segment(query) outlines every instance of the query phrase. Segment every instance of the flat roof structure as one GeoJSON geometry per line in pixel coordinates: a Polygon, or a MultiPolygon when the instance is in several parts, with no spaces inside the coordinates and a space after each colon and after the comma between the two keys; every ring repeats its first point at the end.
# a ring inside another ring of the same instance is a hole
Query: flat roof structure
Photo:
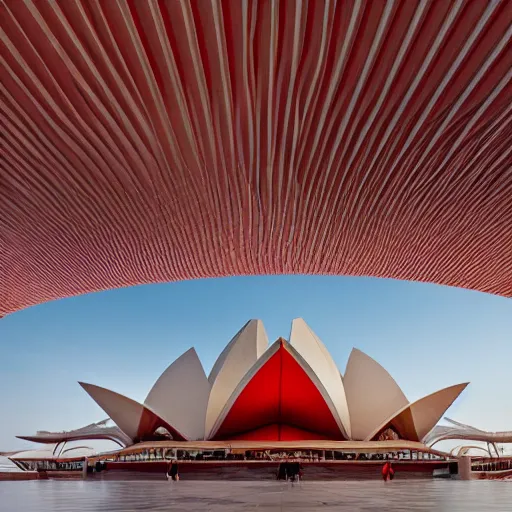
{"type": "Polygon", "coordinates": [[[347,441],[318,441],[310,440],[308,441],[228,441],[177,442],[169,441],[143,442],[123,449],[115,453],[123,455],[128,455],[151,449],[174,449],[188,451],[200,451],[229,450],[234,452],[241,451],[282,451],[319,450],[338,451],[358,453],[386,453],[410,450],[436,454],[445,457],[446,453],[431,448],[422,443],[404,440],[394,441],[355,442],[347,441]]]}
{"type": "Polygon", "coordinates": [[[5,0],[0,3],[1,43],[0,47],[2,156],[0,171],[0,316],[53,299],[130,285],[219,276],[299,273],[389,277],[463,287],[510,297],[512,293],[512,0],[481,1],[309,2],[167,1],[31,1],[5,0]]]}
{"type": "Polygon", "coordinates": [[[116,425],[107,425],[112,422],[108,419],[102,421],[85,426],[75,430],[58,432],[40,431],[33,435],[17,436],[20,439],[33,442],[45,444],[57,444],[85,440],[110,440],[122,446],[130,445],[131,439],[116,425]]]}

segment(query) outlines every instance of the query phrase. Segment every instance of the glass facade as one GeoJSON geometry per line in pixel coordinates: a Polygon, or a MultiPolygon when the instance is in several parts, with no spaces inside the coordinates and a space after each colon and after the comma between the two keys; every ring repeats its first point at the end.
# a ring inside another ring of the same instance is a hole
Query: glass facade
{"type": "Polygon", "coordinates": [[[380,461],[385,460],[408,461],[436,461],[447,460],[447,457],[428,452],[424,452],[413,450],[404,450],[385,452],[367,452],[363,453],[351,451],[329,450],[271,450],[215,449],[205,450],[193,449],[187,450],[172,448],[148,448],[140,451],[124,454],[123,453],[106,455],[98,458],[100,460],[115,462],[152,462],[177,460],[186,461],[234,461],[239,460],[244,461],[278,461],[292,458],[307,462],[344,461],[380,461]]]}
{"type": "Polygon", "coordinates": [[[22,469],[28,471],[82,471],[84,466],[84,460],[72,460],[68,461],[58,460],[15,460],[14,462],[22,469]]]}

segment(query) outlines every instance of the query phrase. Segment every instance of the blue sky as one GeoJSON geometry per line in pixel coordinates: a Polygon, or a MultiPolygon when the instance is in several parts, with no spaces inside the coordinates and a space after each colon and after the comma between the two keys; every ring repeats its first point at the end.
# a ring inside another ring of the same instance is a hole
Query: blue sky
{"type": "Polygon", "coordinates": [[[107,387],[138,400],[144,399],[152,384],[170,363],[191,346],[195,346],[207,373],[224,346],[249,318],[262,318],[271,342],[280,336],[288,337],[291,319],[302,316],[326,345],[343,373],[351,348],[356,347],[372,356],[391,373],[411,401],[445,386],[466,381],[471,384],[448,413],[448,417],[489,430],[512,430],[512,300],[471,291],[435,285],[368,278],[307,276],[263,276],[213,279],[133,287],[60,300],[33,307],[0,320],[0,412],[0,450],[23,448],[28,444],[13,438],[17,434],[30,434],[38,430],[66,430],[104,419],[105,415],[78,385],[78,379],[107,387]]]}

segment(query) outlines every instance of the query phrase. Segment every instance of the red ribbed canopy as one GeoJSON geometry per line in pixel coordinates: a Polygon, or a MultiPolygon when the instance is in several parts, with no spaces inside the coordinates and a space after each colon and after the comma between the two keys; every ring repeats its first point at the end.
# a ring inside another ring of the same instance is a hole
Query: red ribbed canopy
{"type": "Polygon", "coordinates": [[[239,274],[305,273],[367,275],[441,283],[512,296],[512,1],[443,0],[351,1],[112,0],[0,1],[1,44],[0,277],[0,316],[47,300],[93,291],[142,283],[239,274]]]}

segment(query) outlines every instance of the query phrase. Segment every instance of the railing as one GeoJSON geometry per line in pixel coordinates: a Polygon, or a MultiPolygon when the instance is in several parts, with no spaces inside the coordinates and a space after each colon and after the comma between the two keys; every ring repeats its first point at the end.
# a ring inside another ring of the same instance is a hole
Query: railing
{"type": "Polygon", "coordinates": [[[176,459],[180,461],[237,461],[266,460],[277,461],[291,458],[309,462],[338,461],[385,461],[390,460],[396,462],[432,462],[447,461],[451,459],[427,452],[423,453],[413,452],[366,453],[331,451],[295,451],[277,452],[270,450],[259,451],[247,450],[230,453],[224,450],[203,451],[145,449],[139,452],[129,453],[117,453],[105,454],[89,458],[90,461],[101,460],[115,462],[137,462],[170,461],[176,459]]]}
{"type": "Polygon", "coordinates": [[[484,472],[503,471],[512,470],[512,458],[497,458],[493,459],[484,459],[477,461],[472,461],[472,471],[479,472],[484,472]]]}
{"type": "Polygon", "coordinates": [[[14,464],[24,471],[83,471],[84,459],[76,460],[27,460],[11,459],[14,464]]]}

